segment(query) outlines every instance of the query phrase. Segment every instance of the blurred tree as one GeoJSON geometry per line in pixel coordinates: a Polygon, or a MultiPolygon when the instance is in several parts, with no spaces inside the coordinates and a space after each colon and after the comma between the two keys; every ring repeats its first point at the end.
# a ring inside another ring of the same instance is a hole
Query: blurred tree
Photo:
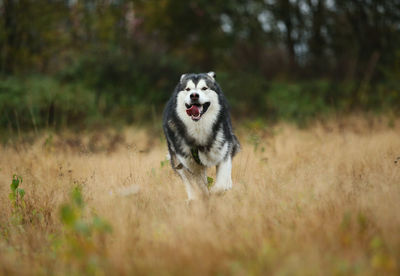
{"type": "Polygon", "coordinates": [[[371,0],[259,0],[195,1],[172,0],[150,1],[137,0],[101,1],[97,0],[51,1],[5,0],[0,2],[0,12],[2,16],[0,27],[0,57],[1,73],[6,74],[25,72],[52,72],[62,69],[75,59],[86,52],[122,51],[127,54],[137,54],[148,50],[183,59],[196,68],[219,68],[250,71],[266,74],[274,72],[312,78],[325,76],[362,79],[371,72],[371,78],[383,76],[375,68],[381,71],[393,66],[400,43],[400,5],[394,0],[387,1],[371,0]]]}
{"type": "Polygon", "coordinates": [[[28,72],[33,70],[43,72],[47,71],[49,64],[59,57],[60,51],[65,50],[65,39],[69,39],[64,26],[68,10],[66,6],[60,1],[46,1],[42,0],[34,1],[22,0],[18,1],[12,0],[3,0],[1,8],[2,17],[1,32],[4,39],[0,47],[1,54],[1,71],[6,74],[22,72],[28,72]]]}
{"type": "MultiPolygon", "coordinates": [[[[354,0],[347,1],[341,0],[336,0],[334,8],[334,20],[330,29],[330,33],[332,44],[331,49],[336,60],[346,59],[350,59],[350,62],[356,65],[351,67],[356,71],[352,74],[360,78],[364,77],[367,71],[374,70],[375,65],[381,68],[393,68],[396,58],[396,52],[399,48],[400,42],[400,3],[397,1],[388,1],[370,0],[366,1],[354,0]]],[[[382,77],[382,74],[378,72],[375,77],[382,77]]]]}

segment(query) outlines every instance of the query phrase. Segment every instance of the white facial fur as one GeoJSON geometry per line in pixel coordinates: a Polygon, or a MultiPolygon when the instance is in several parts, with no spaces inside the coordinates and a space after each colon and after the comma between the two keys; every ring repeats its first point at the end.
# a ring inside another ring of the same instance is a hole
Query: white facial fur
{"type": "Polygon", "coordinates": [[[215,92],[209,89],[205,90],[202,90],[203,87],[207,87],[208,88],[205,81],[204,80],[200,80],[197,84],[197,86],[190,80],[189,80],[185,89],[184,88],[184,92],[187,92],[185,98],[185,103],[189,105],[191,104],[190,95],[190,94],[195,93],[199,94],[199,103],[202,104],[203,104],[210,101],[209,97],[207,96],[211,93],[210,92],[215,94],[215,92]],[[188,91],[186,91],[187,88],[191,89],[188,91]]]}
{"type": "Polygon", "coordinates": [[[186,126],[187,128],[188,135],[194,139],[200,144],[206,145],[208,139],[211,134],[213,125],[216,120],[221,108],[219,103],[218,96],[216,92],[210,89],[202,90],[203,87],[207,87],[205,80],[201,80],[195,85],[193,81],[189,80],[186,87],[178,93],[177,100],[177,112],[178,116],[186,126]],[[199,103],[203,104],[210,101],[210,105],[208,109],[202,116],[199,121],[193,121],[190,116],[187,115],[185,103],[190,105],[190,94],[195,92],[199,94],[199,103]],[[184,90],[189,87],[191,89],[188,91],[184,90]]]}

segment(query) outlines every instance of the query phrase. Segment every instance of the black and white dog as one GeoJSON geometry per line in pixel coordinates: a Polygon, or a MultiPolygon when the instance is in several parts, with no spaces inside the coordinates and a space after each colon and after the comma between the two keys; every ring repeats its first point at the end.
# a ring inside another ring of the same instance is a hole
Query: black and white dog
{"type": "Polygon", "coordinates": [[[211,193],[218,193],[232,188],[231,170],[232,166],[232,159],[240,148],[238,140],[233,133],[227,102],[225,97],[215,78],[215,72],[196,74],[183,74],[172,96],[166,106],[163,115],[163,128],[167,141],[171,165],[179,174],[184,182],[189,200],[195,199],[195,190],[200,189],[203,195],[209,196],[206,171],[208,167],[217,166],[217,175],[215,184],[211,189],[211,193]]]}

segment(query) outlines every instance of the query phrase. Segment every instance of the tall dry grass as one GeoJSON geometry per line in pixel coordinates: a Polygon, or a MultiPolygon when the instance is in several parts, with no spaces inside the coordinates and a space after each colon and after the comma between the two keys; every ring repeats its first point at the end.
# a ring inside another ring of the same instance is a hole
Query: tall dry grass
{"type": "MultiPolygon", "coordinates": [[[[256,122],[238,130],[243,150],[234,160],[233,175],[234,187],[228,193],[188,205],[183,184],[165,161],[166,148],[160,136],[138,129],[128,129],[118,134],[111,131],[78,135],[66,132],[54,136],[44,134],[32,144],[11,141],[0,149],[0,275],[69,275],[74,274],[93,275],[270,275],[365,275],[400,274],[400,160],[395,162],[400,155],[400,122],[396,121],[389,126],[386,119],[365,119],[353,117],[315,124],[307,129],[299,129],[282,123],[269,129],[256,122]],[[60,220],[60,206],[71,201],[69,194],[74,186],[80,186],[86,205],[81,215],[83,220],[88,220],[95,214],[110,223],[113,232],[95,232],[86,236],[67,228],[60,220]],[[15,210],[8,197],[13,173],[23,177],[21,186],[26,192],[20,220],[15,219],[15,210]]],[[[216,175],[211,169],[209,175],[216,175]]]]}

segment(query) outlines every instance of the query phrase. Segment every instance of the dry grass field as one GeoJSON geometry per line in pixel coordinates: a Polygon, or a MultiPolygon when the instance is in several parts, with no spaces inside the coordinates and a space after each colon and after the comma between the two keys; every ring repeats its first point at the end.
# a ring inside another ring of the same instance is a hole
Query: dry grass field
{"type": "MultiPolygon", "coordinates": [[[[76,134],[66,131],[60,134],[42,133],[39,138],[29,142],[14,140],[0,146],[0,275],[400,275],[400,121],[390,121],[386,118],[364,119],[360,117],[349,117],[312,125],[304,130],[283,123],[270,128],[258,123],[247,124],[237,130],[243,148],[234,160],[233,174],[234,188],[224,195],[187,203],[183,184],[173,172],[165,159],[166,147],[159,133],[136,128],[127,128],[122,131],[108,130],[76,134]],[[15,192],[10,198],[13,175],[15,192]]],[[[210,169],[209,176],[214,177],[216,171],[210,169]]]]}

